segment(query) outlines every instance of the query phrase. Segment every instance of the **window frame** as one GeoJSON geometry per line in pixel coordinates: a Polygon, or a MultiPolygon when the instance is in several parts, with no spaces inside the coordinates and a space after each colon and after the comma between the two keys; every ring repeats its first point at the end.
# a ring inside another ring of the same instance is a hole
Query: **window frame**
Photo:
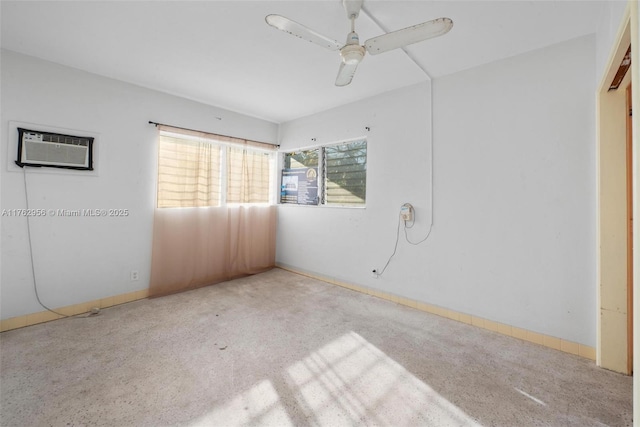
{"type": "Polygon", "coordinates": [[[362,136],[326,143],[312,145],[294,149],[289,149],[280,151],[278,177],[278,188],[281,189],[282,181],[282,172],[285,168],[285,157],[287,154],[304,151],[318,150],[318,194],[319,203],[316,205],[292,203],[282,203],[280,194],[276,203],[280,206],[290,206],[316,208],[366,209],[367,201],[368,186],[365,185],[365,192],[364,203],[358,205],[350,204],[326,203],[326,196],[325,156],[325,148],[339,146],[361,141],[366,143],[367,150],[366,154],[365,183],[367,179],[368,173],[369,142],[367,136],[362,136]]]}

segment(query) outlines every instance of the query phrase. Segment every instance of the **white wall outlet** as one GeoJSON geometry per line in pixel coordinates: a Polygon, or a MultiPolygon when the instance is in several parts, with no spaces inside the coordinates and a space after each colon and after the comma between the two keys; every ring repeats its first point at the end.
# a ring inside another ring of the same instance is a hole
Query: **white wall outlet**
{"type": "Polygon", "coordinates": [[[130,272],[130,280],[133,281],[138,281],[139,279],[139,272],[134,270],[130,272]]]}

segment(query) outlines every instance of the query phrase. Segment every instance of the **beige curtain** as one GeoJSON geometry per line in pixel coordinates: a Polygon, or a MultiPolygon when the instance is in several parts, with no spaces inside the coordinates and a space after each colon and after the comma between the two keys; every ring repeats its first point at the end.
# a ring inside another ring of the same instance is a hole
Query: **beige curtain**
{"type": "Polygon", "coordinates": [[[270,181],[270,157],[276,148],[268,144],[160,125],[158,163],[158,202],[154,217],[152,267],[149,294],[154,297],[196,288],[269,269],[275,265],[275,243],[276,207],[268,205],[270,181]],[[260,203],[256,205],[239,205],[239,203],[260,203]]]}
{"type": "Polygon", "coordinates": [[[252,152],[242,148],[229,147],[227,150],[227,181],[228,185],[227,194],[227,203],[265,203],[269,202],[269,188],[270,182],[269,178],[270,172],[269,158],[264,152],[252,152]]]}
{"type": "Polygon", "coordinates": [[[158,186],[157,203],[160,208],[173,207],[216,206],[220,204],[220,147],[203,141],[189,140],[164,135],[160,135],[158,153],[158,186]]]}
{"type": "Polygon", "coordinates": [[[196,288],[235,278],[268,270],[275,265],[275,238],[276,210],[275,206],[230,206],[222,207],[168,209],[156,209],[154,221],[152,267],[149,293],[151,297],[160,296],[196,288]]]}

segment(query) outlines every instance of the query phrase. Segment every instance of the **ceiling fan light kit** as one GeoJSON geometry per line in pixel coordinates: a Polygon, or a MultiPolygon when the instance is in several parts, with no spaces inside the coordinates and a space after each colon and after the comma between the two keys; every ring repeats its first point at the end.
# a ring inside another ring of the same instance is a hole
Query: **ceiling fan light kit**
{"type": "Polygon", "coordinates": [[[350,65],[357,64],[361,61],[365,54],[365,50],[362,46],[354,45],[347,45],[341,49],[340,54],[344,63],[350,65]]]}
{"type": "Polygon", "coordinates": [[[305,26],[280,15],[268,15],[265,19],[270,26],[333,51],[339,50],[341,59],[338,75],[335,82],[336,86],[345,86],[351,83],[358,65],[364,57],[366,52],[374,55],[446,34],[453,26],[453,21],[448,18],[440,18],[378,36],[367,40],[364,45],[360,45],[358,34],[355,31],[355,21],[359,15],[364,0],[343,0],[343,5],[351,24],[351,31],[347,36],[346,44],[342,46],[338,42],[315,31],[305,26]]]}
{"type": "Polygon", "coordinates": [[[366,52],[364,47],[359,45],[359,38],[357,34],[353,31],[347,36],[347,44],[340,49],[340,54],[342,61],[346,64],[353,65],[353,64],[357,65],[363,58],[366,52]]]}

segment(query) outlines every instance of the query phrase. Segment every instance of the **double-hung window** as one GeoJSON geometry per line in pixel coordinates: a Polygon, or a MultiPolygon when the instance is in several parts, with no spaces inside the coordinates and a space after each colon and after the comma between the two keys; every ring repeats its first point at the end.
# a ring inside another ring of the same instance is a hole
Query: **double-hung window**
{"type": "Polygon", "coordinates": [[[186,131],[162,126],[159,134],[157,204],[158,208],[173,207],[190,207],[221,206],[226,204],[269,203],[273,201],[271,193],[275,170],[275,146],[267,144],[199,132],[186,131]]]}

